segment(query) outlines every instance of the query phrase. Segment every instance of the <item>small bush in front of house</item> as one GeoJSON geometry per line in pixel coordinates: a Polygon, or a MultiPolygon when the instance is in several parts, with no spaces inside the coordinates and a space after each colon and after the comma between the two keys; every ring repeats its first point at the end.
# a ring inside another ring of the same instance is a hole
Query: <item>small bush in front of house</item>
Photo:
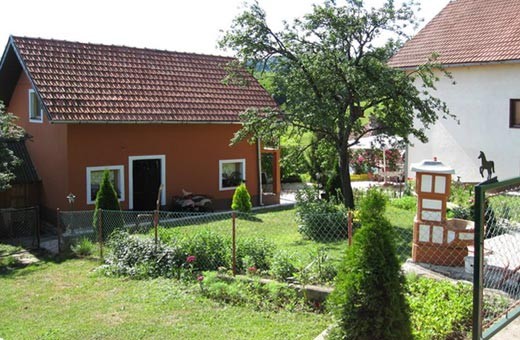
{"type": "Polygon", "coordinates": [[[93,226],[95,230],[95,235],[98,235],[100,219],[99,215],[100,213],[100,209],[110,211],[106,213],[102,213],[102,227],[101,234],[103,239],[107,239],[107,230],[114,230],[120,228],[124,225],[124,222],[122,214],[118,212],[120,208],[119,200],[116,192],[110,180],[110,171],[104,170],[100,187],[96,195],[95,206],[95,210],[93,220],[93,226]]]}
{"type": "Polygon", "coordinates": [[[338,321],[338,327],[332,334],[335,338],[360,339],[412,339],[409,311],[409,307],[405,299],[405,282],[397,255],[391,225],[383,216],[387,199],[380,190],[370,189],[360,203],[359,215],[362,227],[355,233],[352,246],[347,249],[347,253],[341,264],[336,281],[336,288],[328,300],[335,316],[338,321]]]}
{"type": "Polygon", "coordinates": [[[141,278],[158,277],[180,278],[183,270],[186,269],[187,255],[180,247],[173,245],[166,246],[160,243],[157,246],[152,239],[134,236],[122,231],[116,231],[110,237],[108,243],[111,250],[110,254],[105,260],[105,264],[101,268],[102,272],[110,276],[128,276],[139,279],[141,278]]]}
{"type": "Polygon", "coordinates": [[[86,238],[81,238],[81,239],[77,241],[72,245],[71,246],[71,250],[76,256],[83,257],[89,256],[93,254],[95,250],[95,246],[90,239],[86,238]]]}
{"type": "Polygon", "coordinates": [[[333,200],[326,200],[320,199],[318,189],[308,186],[298,191],[296,195],[297,206],[296,204],[299,225],[298,230],[305,237],[315,241],[327,242],[345,239],[348,234],[348,216],[345,208],[333,200]]]}
{"type": "Polygon", "coordinates": [[[214,270],[220,267],[225,267],[229,268],[231,261],[231,240],[211,230],[201,230],[189,236],[178,236],[177,241],[178,246],[187,254],[194,255],[197,259],[197,268],[200,270],[214,270]]]}
{"type": "Polygon", "coordinates": [[[230,207],[234,210],[240,211],[241,212],[246,213],[250,212],[252,207],[251,198],[246,186],[243,182],[235,190],[232,201],[232,206],[230,207]]]}
{"type": "Polygon", "coordinates": [[[248,267],[254,267],[260,271],[266,271],[269,269],[272,256],[275,248],[273,243],[263,238],[242,238],[237,240],[236,252],[237,260],[237,267],[238,271],[242,272],[246,271],[248,267]]]}
{"type": "Polygon", "coordinates": [[[289,277],[294,277],[294,275],[297,271],[296,260],[293,255],[284,250],[280,250],[274,254],[271,261],[270,270],[270,275],[278,280],[283,281],[287,281],[289,277]]]}

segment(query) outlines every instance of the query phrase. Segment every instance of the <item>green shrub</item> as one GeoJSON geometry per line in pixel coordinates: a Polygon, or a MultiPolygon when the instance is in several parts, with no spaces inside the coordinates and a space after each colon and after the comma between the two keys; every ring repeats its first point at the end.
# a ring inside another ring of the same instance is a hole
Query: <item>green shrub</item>
{"type": "Polygon", "coordinates": [[[215,270],[219,267],[230,267],[231,259],[231,240],[211,230],[206,229],[196,232],[190,236],[186,236],[177,240],[179,246],[185,254],[194,255],[197,259],[197,268],[200,270],[215,270]]]}
{"type": "Polygon", "coordinates": [[[358,205],[359,207],[357,216],[360,221],[362,226],[366,224],[370,224],[373,222],[381,222],[385,221],[384,215],[388,201],[388,197],[379,189],[375,188],[370,188],[372,189],[367,190],[364,196],[360,200],[358,205]]]}
{"type": "Polygon", "coordinates": [[[404,282],[396,252],[391,225],[383,216],[385,206],[387,198],[378,190],[370,189],[360,204],[360,215],[362,227],[355,233],[352,246],[347,249],[347,253],[341,264],[336,281],[336,288],[329,298],[330,305],[339,325],[333,336],[351,339],[412,339],[409,315],[409,308],[406,302],[404,293],[405,289],[404,282]]]}
{"type": "Polygon", "coordinates": [[[232,204],[231,209],[246,213],[250,212],[252,207],[251,198],[247,188],[244,183],[241,183],[235,190],[232,201],[232,204]]]}
{"type": "Polygon", "coordinates": [[[273,257],[271,262],[270,269],[270,274],[278,280],[285,281],[290,277],[293,277],[297,269],[295,264],[295,260],[294,256],[283,250],[279,250],[281,251],[276,252],[273,257]]]}
{"type": "Polygon", "coordinates": [[[134,278],[161,277],[175,277],[180,278],[183,266],[186,262],[187,255],[180,247],[173,245],[166,246],[160,243],[157,246],[152,239],[146,238],[140,238],[121,231],[116,231],[110,236],[108,244],[112,251],[105,261],[105,265],[101,267],[101,271],[107,275],[124,276],[129,276],[134,278]]]}
{"type": "Polygon", "coordinates": [[[95,245],[87,238],[81,238],[80,240],[75,242],[71,247],[71,251],[77,256],[83,257],[85,256],[89,256],[93,254],[95,250],[95,245]]]}
{"type": "Polygon", "coordinates": [[[278,310],[283,309],[288,310],[303,309],[305,304],[301,296],[298,295],[296,291],[285,284],[273,282],[267,283],[261,283],[256,280],[250,280],[244,281],[239,279],[235,280],[225,280],[219,277],[214,273],[205,272],[201,286],[203,295],[222,303],[237,305],[248,305],[260,310],[278,310]]]}
{"type": "Polygon", "coordinates": [[[414,196],[403,196],[403,197],[390,200],[390,205],[396,208],[411,211],[415,211],[417,207],[417,198],[414,196]]]}
{"type": "Polygon", "coordinates": [[[297,192],[296,196],[297,206],[297,217],[299,221],[298,231],[304,236],[312,240],[322,242],[327,242],[345,239],[348,235],[348,219],[347,212],[343,205],[337,203],[333,200],[328,201],[320,199],[318,189],[308,186],[297,192]]]}
{"type": "Polygon", "coordinates": [[[337,275],[338,270],[336,262],[332,261],[329,257],[327,250],[321,248],[311,254],[310,263],[306,267],[309,272],[309,278],[311,282],[316,283],[325,284],[332,283],[337,275]]]}
{"type": "Polygon", "coordinates": [[[95,235],[98,235],[99,221],[99,210],[101,209],[110,211],[112,212],[102,213],[102,238],[105,239],[108,235],[106,234],[107,230],[114,230],[120,228],[124,225],[122,214],[117,212],[120,208],[119,200],[116,192],[110,180],[110,173],[108,169],[104,170],[102,180],[100,184],[100,187],[96,195],[95,206],[95,210],[93,220],[93,226],[95,230],[95,235]]]}
{"type": "MultiPolygon", "coordinates": [[[[237,269],[241,272],[245,271],[247,267],[254,266],[257,270],[264,271],[268,270],[275,248],[273,243],[261,238],[239,238],[236,245],[237,269]]],[[[226,251],[230,254],[231,247],[228,247],[226,251]]]]}
{"type": "Polygon", "coordinates": [[[460,283],[454,284],[448,281],[440,281],[424,278],[408,277],[408,292],[407,297],[411,310],[413,334],[415,339],[433,340],[450,339],[464,339],[471,330],[472,310],[472,286],[467,284],[460,283]]]}

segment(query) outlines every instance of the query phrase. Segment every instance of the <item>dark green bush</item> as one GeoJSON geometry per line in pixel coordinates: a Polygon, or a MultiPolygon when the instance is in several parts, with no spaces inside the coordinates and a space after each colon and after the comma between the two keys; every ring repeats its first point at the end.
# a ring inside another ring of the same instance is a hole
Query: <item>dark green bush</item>
{"type": "Polygon", "coordinates": [[[232,201],[232,204],[231,209],[246,213],[250,212],[252,207],[251,198],[249,193],[244,183],[241,183],[235,190],[232,201]]]}
{"type": "Polygon", "coordinates": [[[297,192],[296,196],[297,206],[297,215],[300,223],[298,230],[302,235],[314,241],[327,242],[345,239],[348,235],[348,217],[346,209],[340,204],[336,204],[333,200],[323,200],[319,198],[319,193],[317,189],[313,187],[306,187],[297,192]]]}
{"type": "Polygon", "coordinates": [[[409,308],[406,302],[404,293],[405,289],[404,282],[396,252],[391,224],[383,216],[384,210],[387,198],[379,191],[373,189],[368,191],[365,197],[360,203],[360,216],[362,227],[355,233],[352,246],[348,248],[346,256],[341,264],[336,281],[336,289],[330,296],[329,301],[339,326],[332,336],[347,339],[412,339],[409,315],[409,308]]]}
{"type": "Polygon", "coordinates": [[[109,170],[104,170],[102,180],[100,184],[100,187],[96,195],[95,210],[93,220],[93,226],[95,230],[95,235],[98,235],[98,230],[100,221],[99,214],[100,209],[104,210],[108,210],[111,212],[102,213],[102,220],[101,222],[103,227],[101,233],[103,239],[106,239],[108,230],[114,230],[123,227],[124,223],[122,214],[116,211],[120,211],[120,206],[117,194],[110,180],[110,174],[109,170]]]}

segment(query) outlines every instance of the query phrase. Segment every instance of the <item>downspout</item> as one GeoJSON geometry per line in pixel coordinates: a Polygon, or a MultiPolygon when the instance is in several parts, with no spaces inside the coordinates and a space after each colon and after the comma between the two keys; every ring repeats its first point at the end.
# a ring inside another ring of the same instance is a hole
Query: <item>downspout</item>
{"type": "Polygon", "coordinates": [[[263,199],[262,180],[262,174],[261,155],[261,143],[259,137],[257,140],[257,149],[258,169],[258,176],[259,190],[258,188],[259,196],[259,205],[263,207],[263,199]]]}

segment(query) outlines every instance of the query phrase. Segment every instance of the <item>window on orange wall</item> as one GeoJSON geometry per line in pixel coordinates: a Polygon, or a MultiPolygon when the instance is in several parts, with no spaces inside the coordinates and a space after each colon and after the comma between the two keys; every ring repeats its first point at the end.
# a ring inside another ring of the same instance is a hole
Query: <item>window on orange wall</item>
{"type": "Polygon", "coordinates": [[[235,159],[231,160],[219,160],[219,190],[230,190],[234,189],[240,185],[241,183],[245,181],[245,159],[235,159]]]}
{"type": "Polygon", "coordinates": [[[32,89],[30,89],[28,94],[29,98],[29,121],[39,123],[43,122],[43,116],[42,112],[43,112],[42,106],[36,92],[32,89]]]}
{"type": "Polygon", "coordinates": [[[110,180],[118,196],[120,202],[124,200],[124,165],[116,165],[114,166],[107,166],[87,167],[86,174],[86,181],[87,185],[86,189],[87,193],[87,204],[94,204],[95,202],[97,193],[99,190],[104,171],[109,169],[110,180]]]}
{"type": "Polygon", "coordinates": [[[510,102],[510,128],[520,128],[520,99],[511,99],[510,102]]]}

